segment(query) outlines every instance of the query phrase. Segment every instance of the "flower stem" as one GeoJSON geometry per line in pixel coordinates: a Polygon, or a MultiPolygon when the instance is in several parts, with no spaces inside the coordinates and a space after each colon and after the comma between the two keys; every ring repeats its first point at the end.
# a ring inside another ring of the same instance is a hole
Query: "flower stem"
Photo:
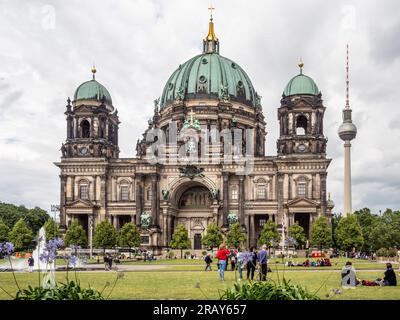
{"type": "Polygon", "coordinates": [[[21,291],[13,269],[11,259],[9,254],[8,257],[8,258],[10,265],[14,280],[19,291],[21,291]]]}

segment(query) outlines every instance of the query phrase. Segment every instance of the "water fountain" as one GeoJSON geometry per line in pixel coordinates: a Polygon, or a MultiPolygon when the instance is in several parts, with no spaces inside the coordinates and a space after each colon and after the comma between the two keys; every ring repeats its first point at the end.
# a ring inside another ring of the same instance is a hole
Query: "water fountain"
{"type": "Polygon", "coordinates": [[[40,260],[40,256],[43,252],[46,244],[46,240],[45,231],[44,227],[41,227],[39,231],[37,245],[35,249],[32,254],[32,256],[34,260],[34,265],[33,270],[40,271],[54,270],[55,266],[54,267],[54,262],[50,263],[45,263],[41,261],[40,260]]]}

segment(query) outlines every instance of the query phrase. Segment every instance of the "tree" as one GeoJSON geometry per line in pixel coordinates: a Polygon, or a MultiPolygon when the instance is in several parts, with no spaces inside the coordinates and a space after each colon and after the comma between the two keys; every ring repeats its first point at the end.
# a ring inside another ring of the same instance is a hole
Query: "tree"
{"type": "Polygon", "coordinates": [[[227,245],[235,248],[239,248],[246,240],[246,237],[239,223],[236,223],[231,226],[229,231],[227,234],[227,245]]]}
{"type": "Polygon", "coordinates": [[[60,236],[60,232],[58,226],[55,221],[51,218],[45,222],[44,227],[47,241],[55,238],[59,238],[60,236]]]}
{"type": "Polygon", "coordinates": [[[139,228],[135,225],[133,223],[129,222],[124,224],[119,233],[118,241],[120,246],[123,247],[128,247],[130,250],[132,247],[136,247],[140,246],[140,232],[139,228]]]}
{"type": "Polygon", "coordinates": [[[338,246],[336,236],[336,232],[335,232],[339,223],[339,222],[342,217],[341,213],[337,214],[334,214],[332,218],[332,244],[334,248],[338,248],[338,246]]]}
{"type": "Polygon", "coordinates": [[[9,239],[10,228],[1,220],[0,221],[0,243],[3,242],[8,241],[9,239]]]}
{"type": "Polygon", "coordinates": [[[210,223],[207,227],[207,231],[205,236],[202,239],[202,244],[206,246],[211,248],[212,251],[216,246],[218,249],[219,245],[223,242],[223,235],[220,228],[216,223],[210,223]]]}
{"type": "Polygon", "coordinates": [[[179,224],[176,228],[172,236],[172,239],[170,244],[171,248],[176,249],[180,249],[181,251],[181,260],[183,257],[183,249],[187,249],[191,247],[191,242],[189,238],[188,237],[188,232],[183,224],[179,224]]]}
{"type": "Polygon", "coordinates": [[[36,234],[43,225],[49,218],[49,216],[46,211],[40,208],[36,207],[32,209],[29,209],[22,205],[20,206],[0,202],[0,218],[10,229],[17,223],[19,219],[23,218],[28,227],[36,234]]]}
{"type": "Polygon", "coordinates": [[[280,241],[280,235],[277,229],[276,225],[272,220],[268,220],[264,225],[260,237],[257,244],[261,245],[266,244],[269,248],[280,241]]]}
{"type": "Polygon", "coordinates": [[[115,246],[117,242],[117,234],[114,228],[108,220],[104,220],[97,225],[94,232],[93,243],[93,245],[97,248],[103,248],[105,254],[105,252],[106,248],[110,248],[115,246]]]}
{"type": "Polygon", "coordinates": [[[73,221],[69,227],[65,235],[64,241],[66,246],[79,246],[83,247],[87,246],[87,238],[86,233],[84,229],[78,222],[79,221],[73,221]]]}
{"type": "Polygon", "coordinates": [[[363,245],[364,241],[361,228],[359,224],[356,216],[353,214],[341,219],[336,230],[336,236],[339,247],[343,250],[350,252],[353,248],[360,249],[363,245]]]}
{"type": "Polygon", "coordinates": [[[9,234],[9,240],[13,243],[16,250],[21,250],[26,248],[30,246],[33,240],[33,235],[32,231],[28,228],[24,220],[21,217],[14,226],[9,234]]]}
{"type": "Polygon", "coordinates": [[[311,230],[311,242],[313,245],[317,245],[320,249],[321,252],[323,247],[324,246],[330,246],[332,242],[332,231],[330,227],[328,225],[328,221],[326,217],[319,217],[313,224],[311,230]]]}
{"type": "MultiPolygon", "coordinates": [[[[361,228],[364,240],[364,243],[362,248],[365,252],[369,251],[375,247],[376,241],[376,235],[373,235],[373,229],[377,227],[378,223],[381,221],[381,217],[375,214],[372,214],[369,208],[364,208],[354,212],[355,217],[356,216],[361,228]]],[[[382,248],[379,247],[375,249],[382,248]]],[[[380,226],[383,227],[385,226],[380,226]]]]}
{"type": "Polygon", "coordinates": [[[306,243],[306,239],[304,231],[304,228],[299,225],[297,221],[294,225],[290,226],[288,232],[290,237],[291,237],[296,241],[297,245],[296,247],[300,247],[306,243]]]}

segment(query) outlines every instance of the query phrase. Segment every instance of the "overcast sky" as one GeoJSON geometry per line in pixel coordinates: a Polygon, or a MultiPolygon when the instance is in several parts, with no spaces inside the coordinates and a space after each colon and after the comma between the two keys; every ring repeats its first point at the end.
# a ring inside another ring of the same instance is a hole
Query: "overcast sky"
{"type": "MultiPolygon", "coordinates": [[[[60,159],[60,146],[66,137],[65,105],[68,96],[72,97],[77,86],[91,77],[90,68],[94,61],[97,68],[96,79],[108,88],[120,117],[120,140],[121,157],[133,157],[136,141],[147,126],[147,120],[152,116],[154,99],[160,96],[170,74],[182,63],[201,52],[202,38],[207,34],[209,1],[202,0],[44,1],[0,0],[0,201],[46,208],[59,202],[59,169],[52,164],[60,159]]],[[[386,208],[400,209],[400,107],[398,100],[400,65],[400,1],[267,1],[213,0],[216,36],[220,39],[220,53],[236,62],[246,71],[262,98],[263,111],[267,122],[267,155],[275,155],[278,132],[277,109],[284,88],[289,79],[298,73],[297,61],[301,56],[305,64],[304,72],[315,80],[322,93],[326,108],[324,129],[328,140],[327,152],[332,161],[328,171],[328,190],[336,205],[333,211],[340,212],[343,206],[343,142],[336,136],[345,100],[345,45],[350,44],[350,95],[354,121],[359,131],[352,145],[353,210],[368,206],[377,213],[386,208]]]]}

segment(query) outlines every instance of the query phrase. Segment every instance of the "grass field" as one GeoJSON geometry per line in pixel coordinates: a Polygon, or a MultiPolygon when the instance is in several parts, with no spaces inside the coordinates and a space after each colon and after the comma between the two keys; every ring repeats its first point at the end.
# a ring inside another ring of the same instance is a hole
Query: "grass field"
{"type": "MultiPolygon", "coordinates": [[[[124,278],[118,281],[108,299],[218,299],[221,291],[231,287],[235,281],[235,272],[226,272],[226,282],[219,282],[217,272],[182,272],[178,271],[170,272],[160,272],[156,271],[140,272],[124,272],[124,278]]],[[[352,290],[342,290],[342,294],[336,296],[330,291],[335,288],[341,289],[340,284],[340,275],[337,271],[327,272],[306,272],[297,271],[293,272],[274,272],[268,276],[277,281],[277,277],[289,279],[294,283],[303,285],[313,292],[318,290],[318,295],[323,299],[400,299],[400,286],[394,287],[358,287],[352,290]]],[[[112,285],[116,277],[116,272],[82,272],[77,274],[81,284],[86,286],[90,285],[101,291],[107,282],[111,284],[103,290],[106,298],[110,292],[112,285]]],[[[0,275],[0,286],[13,295],[17,290],[11,273],[3,271],[0,275]]],[[[21,287],[38,284],[37,273],[16,273],[16,277],[21,287]]],[[[371,280],[382,276],[381,272],[358,272],[357,276],[362,279],[367,279],[371,280]]],[[[57,281],[65,281],[66,273],[57,271],[57,281]]],[[[0,289],[0,299],[10,299],[7,295],[0,289]]],[[[73,278],[75,274],[70,272],[68,277],[73,278]]]]}

